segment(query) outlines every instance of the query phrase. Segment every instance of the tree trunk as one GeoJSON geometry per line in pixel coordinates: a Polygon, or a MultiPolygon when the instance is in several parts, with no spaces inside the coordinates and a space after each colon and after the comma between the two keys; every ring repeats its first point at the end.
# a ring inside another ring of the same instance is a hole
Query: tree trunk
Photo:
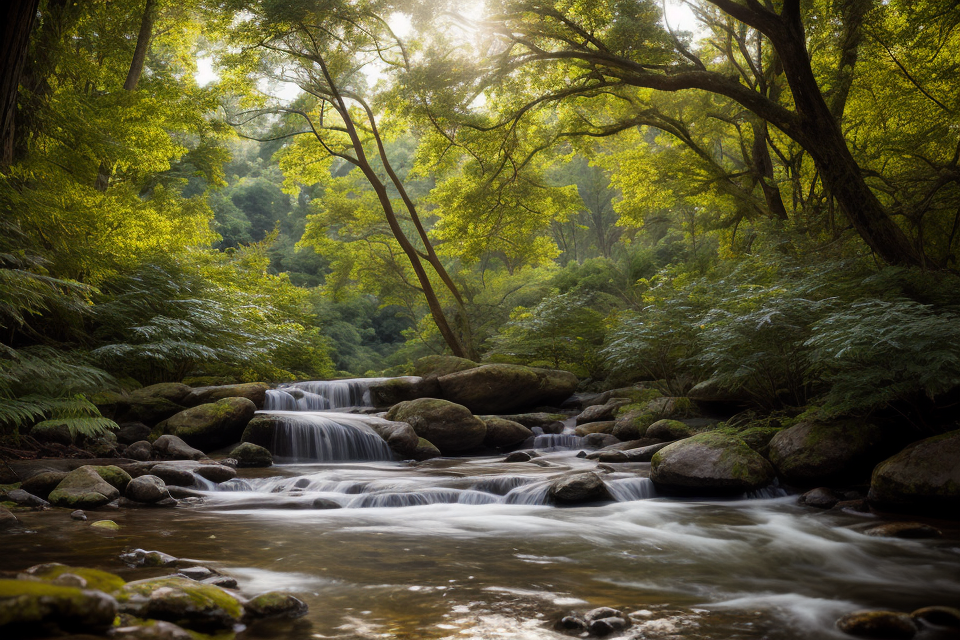
{"type": "Polygon", "coordinates": [[[16,132],[16,119],[20,80],[28,52],[30,35],[36,19],[39,0],[6,0],[0,12],[2,23],[0,30],[0,171],[6,172],[13,161],[14,143],[16,132]]]}

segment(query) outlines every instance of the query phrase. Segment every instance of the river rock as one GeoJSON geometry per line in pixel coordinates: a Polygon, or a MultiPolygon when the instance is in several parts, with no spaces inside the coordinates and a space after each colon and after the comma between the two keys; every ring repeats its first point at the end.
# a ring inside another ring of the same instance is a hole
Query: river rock
{"type": "Polygon", "coordinates": [[[159,383],[140,388],[130,392],[129,396],[132,402],[138,402],[157,398],[161,398],[180,405],[184,405],[184,401],[191,392],[192,388],[185,384],[177,382],[168,382],[164,383],[159,383]]]}
{"type": "Polygon", "coordinates": [[[883,458],[885,432],[875,424],[852,421],[819,423],[807,421],[797,424],[776,434],[769,443],[769,458],[784,481],[800,486],[840,483],[857,480],[866,476],[875,463],[883,458]]]}
{"type": "Polygon", "coordinates": [[[68,472],[62,471],[45,471],[32,476],[24,480],[21,484],[21,488],[27,492],[42,498],[47,499],[49,495],[66,476],[68,472]]]}
{"type": "Polygon", "coordinates": [[[616,421],[601,421],[599,422],[592,422],[578,425],[575,429],[575,434],[582,437],[591,434],[596,433],[611,434],[616,424],[616,421]]]}
{"type": "Polygon", "coordinates": [[[774,468],[764,459],[736,437],[713,432],[707,432],[667,445],[652,457],[650,477],[659,492],[692,495],[736,494],[758,489],[770,484],[775,478],[774,468]]]}
{"type": "Polygon", "coordinates": [[[553,482],[550,487],[549,492],[550,497],[558,504],[578,504],[603,501],[608,501],[612,499],[606,486],[598,474],[593,472],[584,472],[563,477],[553,482]]]}
{"type": "Polygon", "coordinates": [[[287,617],[292,618],[302,617],[309,610],[305,603],[291,594],[287,593],[274,591],[257,595],[245,603],[244,608],[249,618],[287,617]]]}
{"type": "Polygon", "coordinates": [[[576,424],[580,425],[593,422],[600,422],[612,420],[615,416],[618,409],[621,407],[632,403],[632,400],[628,398],[612,398],[604,404],[600,405],[593,405],[586,408],[576,417],[576,424]]]}
{"type": "Polygon", "coordinates": [[[206,457],[205,453],[187,444],[184,440],[177,436],[169,435],[162,435],[154,441],[152,447],[154,452],[159,458],[169,460],[199,460],[206,457]]]}
{"type": "Polygon", "coordinates": [[[101,592],[31,580],[0,580],[0,629],[5,637],[17,637],[25,628],[36,631],[48,626],[54,626],[68,632],[105,632],[112,625],[118,609],[117,601],[111,596],[101,592]]]}
{"type": "Polygon", "coordinates": [[[74,437],[69,428],[65,422],[49,421],[45,421],[34,426],[30,431],[29,436],[42,443],[53,443],[68,446],[74,443],[74,437]]]}
{"type": "Polygon", "coordinates": [[[910,616],[915,620],[924,624],[956,630],[960,630],[960,609],[943,606],[929,606],[913,611],[910,616]]]}
{"type": "Polygon", "coordinates": [[[418,444],[412,455],[412,459],[418,461],[424,461],[440,457],[443,455],[439,449],[429,441],[424,438],[418,438],[418,444]]]}
{"type": "Polygon", "coordinates": [[[528,428],[521,424],[506,419],[498,418],[490,418],[483,420],[486,426],[486,435],[484,441],[485,446],[498,448],[507,447],[521,443],[533,436],[533,432],[528,428]]]}
{"type": "Polygon", "coordinates": [[[0,531],[10,529],[19,526],[19,521],[13,513],[8,509],[6,507],[0,506],[0,531]]]}
{"type": "Polygon", "coordinates": [[[185,567],[178,570],[178,574],[195,581],[204,581],[214,576],[219,575],[217,572],[209,568],[197,565],[198,566],[185,567]]]}
{"type": "Polygon", "coordinates": [[[872,638],[897,639],[906,639],[911,638],[917,633],[917,627],[910,615],[901,612],[864,610],[848,614],[839,619],[836,624],[839,630],[850,635],[872,638]]]}
{"type": "Polygon", "coordinates": [[[413,376],[387,378],[380,382],[372,384],[369,388],[371,402],[376,407],[389,407],[400,402],[423,398],[435,398],[440,396],[440,388],[436,377],[429,377],[425,378],[413,376]]]}
{"type": "Polygon", "coordinates": [[[253,402],[257,409],[263,409],[266,396],[266,392],[271,386],[261,382],[192,388],[182,403],[191,407],[210,403],[229,398],[245,398],[253,402]]]}
{"type": "Polygon", "coordinates": [[[273,457],[269,450],[264,447],[248,442],[243,442],[231,451],[229,455],[236,461],[236,466],[242,468],[261,468],[273,466],[273,457]]]}
{"type": "Polygon", "coordinates": [[[910,512],[924,512],[957,520],[960,510],[960,429],[911,444],[899,453],[877,465],[873,472],[868,498],[872,504],[882,509],[910,512]]]}
{"type": "Polygon", "coordinates": [[[139,422],[132,422],[119,425],[120,429],[116,433],[118,442],[127,445],[131,445],[138,442],[147,440],[151,432],[151,428],[144,424],[139,422]]]}
{"type": "Polygon", "coordinates": [[[567,416],[558,413],[536,412],[495,416],[480,416],[485,420],[491,417],[498,417],[518,423],[528,428],[532,429],[536,427],[543,429],[544,433],[550,434],[562,432],[563,428],[562,422],[567,416]],[[559,424],[559,427],[554,426],[559,424]]]}
{"type": "Polygon", "coordinates": [[[2,500],[12,502],[22,507],[37,508],[49,507],[49,502],[22,489],[14,489],[8,491],[2,495],[2,500]]]}
{"type": "Polygon", "coordinates": [[[342,505],[335,501],[330,499],[321,497],[318,497],[313,500],[311,504],[312,508],[321,510],[334,509],[338,509],[342,508],[342,505]]]}
{"type": "Polygon", "coordinates": [[[419,448],[421,439],[411,425],[405,422],[399,422],[382,419],[369,418],[368,424],[390,447],[392,451],[402,459],[416,459],[418,446],[419,448]]]}
{"type": "Polygon", "coordinates": [[[120,560],[133,567],[164,567],[171,566],[177,563],[178,559],[171,555],[158,551],[154,550],[134,549],[134,550],[120,554],[120,560]]]}
{"type": "Polygon", "coordinates": [[[582,446],[589,448],[601,448],[617,444],[619,441],[616,437],[610,434],[600,433],[592,433],[585,436],[582,441],[582,446]]]}
{"type": "Polygon", "coordinates": [[[123,469],[115,465],[94,466],[94,470],[107,482],[116,488],[119,492],[123,493],[126,487],[132,479],[131,475],[123,469]]]}
{"type": "Polygon", "coordinates": [[[150,468],[151,474],[156,476],[163,480],[166,485],[172,485],[184,487],[194,486],[196,480],[192,472],[182,467],[176,466],[172,464],[157,464],[150,468]]]}
{"type": "Polygon", "coordinates": [[[942,537],[942,532],[936,528],[922,523],[914,522],[897,522],[893,523],[886,523],[874,526],[869,528],[864,531],[865,535],[876,537],[893,537],[907,539],[923,539],[938,538],[942,537]]]}
{"type": "Polygon", "coordinates": [[[73,509],[96,509],[120,497],[120,491],[98,474],[96,467],[85,465],[73,471],[69,472],[50,494],[48,499],[53,505],[73,509]]]}
{"type": "Polygon", "coordinates": [[[124,493],[125,497],[136,502],[148,503],[155,503],[170,497],[166,485],[162,479],[154,475],[143,475],[134,479],[128,484],[124,493]]]}
{"type": "Polygon", "coordinates": [[[195,640],[193,635],[181,627],[172,623],[160,620],[147,620],[142,624],[116,627],[111,630],[110,637],[114,640],[195,640]]]}
{"type": "Polygon", "coordinates": [[[231,467],[220,464],[200,464],[195,468],[194,472],[198,475],[208,480],[217,484],[228,481],[236,477],[237,471],[231,467]]]}
{"type": "Polygon", "coordinates": [[[676,420],[664,419],[655,422],[648,427],[644,435],[649,438],[655,438],[665,442],[674,441],[690,437],[694,435],[694,431],[688,426],[682,422],[676,420]]]}
{"type": "Polygon", "coordinates": [[[437,377],[457,372],[480,367],[479,363],[467,359],[454,356],[444,355],[433,355],[420,358],[414,364],[414,374],[417,376],[430,376],[437,377]]]}
{"type": "Polygon", "coordinates": [[[274,446],[274,436],[280,425],[279,417],[267,414],[261,414],[255,416],[246,426],[241,437],[241,443],[249,442],[268,449],[268,450],[274,446]]]}
{"type": "Polygon", "coordinates": [[[140,461],[149,461],[153,456],[154,450],[150,442],[146,440],[142,440],[128,445],[124,451],[124,456],[130,459],[140,461]]]}
{"type": "Polygon", "coordinates": [[[645,437],[648,427],[659,419],[657,414],[650,412],[643,408],[639,408],[620,413],[617,418],[611,433],[620,440],[629,441],[639,439],[645,437]]]}
{"type": "Polygon", "coordinates": [[[86,521],[87,517],[84,511],[80,510],[74,510],[70,515],[71,519],[78,521],[86,521]]]}
{"type": "Polygon", "coordinates": [[[395,405],[387,415],[387,419],[408,423],[420,437],[424,438],[433,444],[445,455],[458,453],[479,447],[483,442],[486,432],[486,426],[483,421],[477,418],[464,406],[444,400],[423,398],[395,405]]]}
{"type": "Polygon", "coordinates": [[[244,429],[253,417],[257,409],[256,404],[246,397],[227,397],[212,403],[199,405],[176,414],[165,421],[160,425],[165,433],[177,436],[191,446],[203,449],[213,449],[230,445],[240,440],[244,429]]]}
{"type": "Polygon", "coordinates": [[[243,605],[237,597],[225,590],[210,584],[201,583],[179,576],[168,576],[127,583],[121,591],[121,596],[129,599],[123,606],[124,611],[142,617],[164,620],[195,631],[210,632],[222,629],[229,630],[241,621],[243,614],[243,605]]]}
{"type": "Polygon", "coordinates": [[[815,508],[822,509],[831,509],[843,499],[829,488],[823,487],[810,490],[802,495],[797,501],[801,504],[815,508]]]}
{"type": "Polygon", "coordinates": [[[576,390],[578,379],[574,374],[564,371],[532,368],[519,365],[501,364],[487,364],[439,377],[439,383],[444,399],[460,404],[477,413],[498,414],[530,406],[559,405],[576,390]]]}
{"type": "Polygon", "coordinates": [[[533,457],[532,452],[526,451],[516,451],[511,453],[504,458],[504,462],[510,463],[523,462],[529,462],[533,457]]]}

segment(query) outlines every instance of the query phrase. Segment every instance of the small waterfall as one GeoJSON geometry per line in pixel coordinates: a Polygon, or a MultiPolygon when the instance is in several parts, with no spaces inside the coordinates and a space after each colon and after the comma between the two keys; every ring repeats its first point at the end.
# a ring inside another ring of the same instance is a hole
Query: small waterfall
{"type": "Polygon", "coordinates": [[[540,435],[535,435],[524,442],[521,448],[526,449],[546,450],[550,451],[555,450],[562,450],[577,449],[582,447],[583,438],[579,436],[570,434],[544,434],[540,435]]]}
{"type": "Polygon", "coordinates": [[[426,488],[415,491],[397,492],[385,492],[362,494],[351,500],[346,506],[353,508],[399,507],[420,506],[435,504],[460,504],[477,505],[499,503],[499,497],[478,491],[436,488],[426,488]]]}
{"type": "Polygon", "coordinates": [[[264,410],[273,411],[323,411],[357,407],[373,407],[370,395],[370,387],[391,378],[359,378],[327,381],[310,381],[291,383],[274,390],[268,390],[264,410]]]}
{"type": "Polygon", "coordinates": [[[271,413],[280,419],[273,440],[272,451],[276,457],[302,461],[389,461],[393,459],[393,454],[386,442],[357,416],[335,414],[325,415],[317,413],[271,413]]]}
{"type": "Polygon", "coordinates": [[[518,487],[507,493],[503,500],[507,504],[532,505],[543,505],[548,504],[548,495],[552,481],[542,481],[528,484],[518,487]]]}
{"type": "Polygon", "coordinates": [[[648,499],[658,497],[658,494],[651,479],[647,478],[633,477],[635,478],[626,478],[614,479],[606,482],[608,490],[617,502],[625,502],[648,499]]]}

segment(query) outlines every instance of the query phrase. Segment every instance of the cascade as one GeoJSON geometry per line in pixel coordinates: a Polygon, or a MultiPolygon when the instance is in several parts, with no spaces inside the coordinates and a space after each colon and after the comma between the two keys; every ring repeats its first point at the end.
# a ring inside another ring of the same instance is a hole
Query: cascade
{"type": "Polygon", "coordinates": [[[352,407],[371,407],[370,387],[391,378],[358,378],[351,379],[324,381],[308,381],[291,383],[274,390],[267,391],[264,409],[268,411],[321,411],[342,409],[352,407]]]}
{"type": "Polygon", "coordinates": [[[350,414],[293,412],[272,411],[268,414],[280,420],[273,437],[272,451],[278,458],[299,461],[344,461],[351,460],[374,461],[388,461],[393,459],[393,454],[386,442],[359,416],[350,414]]]}

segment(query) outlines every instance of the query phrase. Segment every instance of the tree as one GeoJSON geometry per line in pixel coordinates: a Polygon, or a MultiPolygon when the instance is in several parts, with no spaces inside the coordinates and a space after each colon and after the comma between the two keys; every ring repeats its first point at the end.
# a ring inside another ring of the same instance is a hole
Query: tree
{"type": "MultiPolygon", "coordinates": [[[[611,135],[641,124],[657,126],[647,108],[649,92],[703,91],[734,102],[752,115],[754,172],[762,185],[770,176],[769,151],[762,147],[768,125],[783,133],[811,159],[821,181],[864,242],[887,264],[944,265],[952,259],[950,252],[933,261],[896,223],[894,214],[910,219],[910,208],[925,207],[924,197],[960,185],[956,132],[941,142],[948,152],[936,154],[926,186],[909,202],[896,207],[881,201],[882,189],[871,188],[872,166],[867,171],[854,156],[842,125],[859,77],[887,72],[880,60],[871,58],[867,69],[862,58],[868,18],[881,39],[891,28],[882,21],[886,15],[916,23],[922,14],[955,25],[959,10],[953,2],[928,2],[917,8],[897,1],[874,7],[871,2],[813,3],[802,8],[799,0],[744,0],[707,0],[694,5],[702,20],[742,36],[731,38],[729,48],[717,50],[698,49],[661,25],[658,5],[648,0],[570,4],[531,0],[490,2],[486,18],[474,24],[461,16],[459,22],[477,31],[478,48],[467,53],[480,65],[437,53],[437,62],[421,76],[443,76],[458,91],[469,88],[472,95],[486,86],[492,93],[522,90],[524,97],[500,103],[502,119],[484,128],[511,134],[525,116],[547,109],[557,111],[565,105],[578,115],[557,137],[611,135]],[[624,107],[613,115],[584,108],[592,101],[614,99],[624,107]],[[808,50],[808,43],[823,43],[830,38],[838,43],[826,52],[808,50]],[[835,65],[817,58],[824,55],[836,56],[835,65]]],[[[957,68],[953,54],[931,49],[936,69],[957,68]]],[[[957,28],[940,30],[939,47],[957,43],[957,28]]],[[[950,111],[960,107],[957,92],[939,101],[950,111]]],[[[781,217],[772,190],[763,189],[767,204],[781,217]]],[[[469,113],[466,101],[445,100],[458,110],[469,113]]],[[[911,93],[927,91],[918,80],[911,93]]]]}
{"type": "Polygon", "coordinates": [[[0,170],[5,172],[13,161],[14,144],[16,133],[17,106],[19,94],[19,86],[29,47],[29,40],[36,18],[39,0],[11,0],[5,3],[0,15],[0,22],[3,26],[0,30],[0,64],[0,170]]]}

